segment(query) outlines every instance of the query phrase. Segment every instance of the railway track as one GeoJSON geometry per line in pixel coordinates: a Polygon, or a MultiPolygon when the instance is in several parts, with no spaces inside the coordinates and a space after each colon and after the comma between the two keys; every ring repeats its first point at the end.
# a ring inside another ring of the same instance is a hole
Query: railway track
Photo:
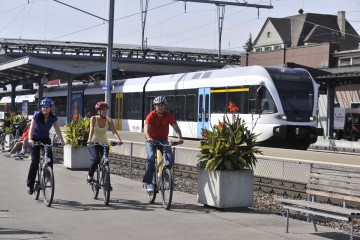
{"type": "MultiPolygon", "coordinates": [[[[278,197],[293,198],[298,198],[307,199],[307,196],[305,192],[306,184],[297,182],[280,180],[278,179],[255,176],[254,181],[254,208],[263,211],[275,214],[283,215],[284,211],[281,205],[274,199],[278,197]]],[[[141,181],[145,170],[145,158],[134,158],[130,159],[130,157],[118,154],[110,153],[111,171],[114,174],[140,181],[141,181]]],[[[197,172],[196,167],[177,164],[175,164],[175,190],[193,194],[197,194],[197,172]]],[[[341,229],[344,231],[348,231],[348,225],[342,221],[328,221],[328,219],[319,217],[316,222],[321,225],[337,229],[341,229]]],[[[63,148],[57,148],[53,150],[55,157],[61,164],[63,156],[63,148]]],[[[299,220],[306,221],[306,215],[294,214],[291,217],[299,220]]],[[[360,227],[360,221],[355,220],[355,234],[360,234],[360,230],[356,230],[360,227]]],[[[338,205],[341,204],[333,199],[318,199],[321,200],[338,205]]],[[[359,206],[349,201],[348,207],[359,208],[359,206]]]]}
{"type": "MultiPolygon", "coordinates": [[[[307,196],[305,192],[306,184],[297,182],[287,181],[277,179],[255,176],[254,181],[254,189],[269,193],[275,193],[281,195],[285,195],[289,197],[293,197],[307,199],[307,196]]],[[[114,153],[110,153],[109,157],[111,164],[111,169],[112,173],[133,179],[141,180],[143,174],[145,170],[145,164],[146,160],[142,158],[136,158],[130,159],[130,157],[114,153]]],[[[178,164],[175,164],[175,176],[178,180],[183,182],[188,181],[192,182],[196,184],[197,176],[197,172],[196,167],[178,164]]],[[[56,159],[61,159],[63,155],[63,148],[56,148],[54,155],[56,159]]],[[[178,188],[179,191],[184,190],[183,186],[178,188]]],[[[192,190],[188,190],[187,192],[196,193],[192,190]]],[[[196,186],[194,187],[196,190],[196,186]]]]}
{"type": "MultiPolygon", "coordinates": [[[[254,182],[254,190],[258,190],[267,193],[279,195],[289,198],[307,199],[308,197],[305,191],[306,189],[306,183],[266,177],[258,176],[255,175],[254,182]]],[[[111,173],[140,181],[142,181],[142,177],[144,173],[146,160],[143,158],[131,158],[128,156],[122,155],[115,153],[110,153],[109,157],[111,164],[111,173]]],[[[191,166],[178,164],[175,164],[175,190],[196,194],[197,192],[197,187],[196,183],[197,179],[197,171],[195,166],[191,166]]],[[[61,162],[63,157],[63,148],[59,147],[54,149],[54,155],[57,160],[61,162]]],[[[351,207],[359,208],[360,206],[349,201],[348,206],[351,207]]],[[[336,200],[332,199],[321,199],[324,201],[338,204],[336,200]]]]}

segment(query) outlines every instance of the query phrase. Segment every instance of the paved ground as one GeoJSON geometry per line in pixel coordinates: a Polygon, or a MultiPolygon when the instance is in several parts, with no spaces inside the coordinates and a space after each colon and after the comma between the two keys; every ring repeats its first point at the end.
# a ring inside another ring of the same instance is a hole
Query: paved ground
{"type": "Polygon", "coordinates": [[[290,233],[285,233],[285,218],[249,209],[222,212],[214,209],[208,209],[197,203],[196,196],[175,191],[172,209],[166,212],[162,207],[158,198],[154,205],[149,205],[141,182],[136,181],[121,177],[112,175],[112,184],[114,189],[111,196],[110,206],[104,206],[102,199],[96,200],[92,198],[89,186],[85,182],[86,172],[68,170],[61,164],[54,164],[56,183],[55,199],[52,207],[47,208],[41,200],[36,201],[25,191],[25,181],[30,161],[4,157],[0,154],[0,239],[97,239],[170,239],[177,240],[184,239],[215,240],[244,239],[260,240],[297,239],[307,240],[312,239],[350,239],[346,233],[319,226],[319,233],[314,232],[312,224],[290,219],[290,233]]]}

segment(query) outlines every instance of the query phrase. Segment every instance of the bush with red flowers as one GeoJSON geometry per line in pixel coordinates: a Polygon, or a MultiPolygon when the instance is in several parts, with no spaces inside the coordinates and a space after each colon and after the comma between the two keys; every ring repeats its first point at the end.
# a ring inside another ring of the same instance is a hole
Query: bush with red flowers
{"type": "Polygon", "coordinates": [[[199,157],[199,166],[211,171],[216,170],[240,170],[253,169],[257,161],[255,154],[261,154],[261,152],[255,144],[257,135],[251,132],[245,125],[245,121],[238,116],[237,112],[240,110],[231,101],[228,106],[229,111],[232,115],[232,119],[231,122],[227,114],[224,114],[223,121],[213,126],[211,130],[206,129],[202,129],[201,151],[199,157]]]}

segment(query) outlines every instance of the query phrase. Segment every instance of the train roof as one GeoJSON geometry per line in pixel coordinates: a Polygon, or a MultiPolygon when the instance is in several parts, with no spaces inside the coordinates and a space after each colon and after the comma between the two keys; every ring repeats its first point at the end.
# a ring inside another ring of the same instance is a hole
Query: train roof
{"type": "Polygon", "coordinates": [[[159,89],[185,89],[207,87],[221,87],[226,86],[239,85],[239,80],[243,80],[241,84],[259,84],[263,81],[270,79],[269,74],[264,67],[256,66],[252,66],[248,67],[238,67],[222,69],[210,70],[196,72],[168,75],[156,76],[151,78],[146,87],[146,91],[156,91],[159,89]],[[212,82],[207,80],[212,79],[212,82]]]}
{"type": "MultiPolygon", "coordinates": [[[[22,101],[26,101],[33,102],[35,101],[35,98],[36,94],[32,94],[28,95],[20,95],[16,96],[15,101],[17,103],[22,103],[22,101]]],[[[0,103],[11,103],[11,96],[5,96],[1,98],[0,103]]]]}
{"type": "MultiPolygon", "coordinates": [[[[270,73],[278,72],[285,70],[290,72],[294,72],[298,70],[281,66],[264,67],[260,66],[237,67],[229,66],[227,68],[185,73],[172,74],[149,77],[145,77],[117,80],[113,80],[112,83],[111,89],[113,93],[120,92],[142,92],[145,85],[146,85],[146,91],[157,91],[160,89],[185,89],[209,87],[220,87],[246,85],[254,85],[265,84],[271,80],[270,73]]],[[[85,95],[100,94],[104,94],[105,81],[101,81],[99,84],[91,83],[73,85],[72,92],[78,92],[83,91],[85,95]]],[[[59,85],[61,86],[52,87],[44,89],[44,97],[67,96],[67,85],[59,85]]]]}

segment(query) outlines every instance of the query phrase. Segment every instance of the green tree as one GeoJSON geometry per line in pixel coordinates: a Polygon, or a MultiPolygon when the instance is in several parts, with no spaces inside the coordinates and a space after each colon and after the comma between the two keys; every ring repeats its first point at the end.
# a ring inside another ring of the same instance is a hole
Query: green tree
{"type": "Polygon", "coordinates": [[[249,38],[245,44],[245,46],[243,46],[243,48],[246,52],[250,52],[254,49],[253,48],[252,36],[250,32],[249,38]]]}

